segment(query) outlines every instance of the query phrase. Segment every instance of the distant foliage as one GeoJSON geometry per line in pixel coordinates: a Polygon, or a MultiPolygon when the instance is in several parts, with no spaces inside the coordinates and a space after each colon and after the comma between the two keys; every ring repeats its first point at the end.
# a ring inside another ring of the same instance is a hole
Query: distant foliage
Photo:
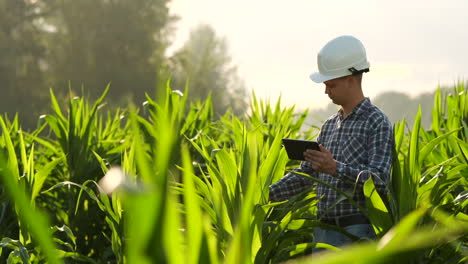
{"type": "Polygon", "coordinates": [[[202,24],[191,31],[190,37],[180,50],[177,51],[170,59],[170,66],[172,77],[172,88],[183,90],[186,84],[190,85],[189,95],[191,100],[197,99],[204,100],[211,94],[213,104],[213,108],[216,115],[221,117],[229,108],[236,114],[241,114],[245,112],[248,102],[247,92],[243,82],[238,76],[236,67],[232,65],[231,57],[229,53],[226,40],[218,36],[211,26],[202,24]]]}
{"type": "MultiPolygon", "coordinates": [[[[421,107],[422,111],[421,123],[423,128],[430,128],[432,120],[432,115],[433,99],[436,89],[433,90],[435,91],[423,93],[413,97],[411,97],[407,94],[402,92],[395,92],[391,91],[378,94],[375,98],[371,98],[372,103],[379,107],[389,118],[392,124],[396,124],[400,120],[404,118],[411,124],[415,121],[416,114],[419,106],[421,107]]],[[[329,117],[337,112],[340,107],[333,104],[334,103],[330,103],[324,108],[311,110],[308,118],[308,122],[315,125],[319,125],[329,117]]],[[[451,88],[447,87],[441,87],[441,91],[450,92],[451,88]]]]}
{"type": "Polygon", "coordinates": [[[1,89],[0,104],[0,113],[7,113],[12,117],[19,112],[21,113],[21,121],[32,127],[36,126],[38,115],[34,113],[47,109],[47,89],[45,89],[44,63],[48,54],[47,45],[44,41],[44,30],[39,22],[41,18],[45,16],[50,9],[48,5],[54,1],[1,0],[0,1],[0,85],[1,89]]]}
{"type": "Polygon", "coordinates": [[[109,83],[113,86],[108,97],[114,105],[126,105],[129,98],[133,98],[135,102],[141,103],[144,99],[144,92],[154,94],[159,71],[165,59],[164,53],[169,43],[169,34],[175,18],[170,15],[168,7],[169,0],[82,0],[78,1],[66,0],[59,3],[44,20],[54,29],[43,36],[44,40],[48,43],[47,74],[49,84],[61,96],[68,94],[69,83],[74,91],[78,94],[84,86],[86,96],[96,100],[109,83]]]}

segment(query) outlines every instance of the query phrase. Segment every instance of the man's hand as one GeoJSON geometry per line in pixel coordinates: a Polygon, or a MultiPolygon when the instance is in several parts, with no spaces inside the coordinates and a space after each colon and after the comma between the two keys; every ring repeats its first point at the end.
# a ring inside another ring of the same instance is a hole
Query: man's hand
{"type": "Polygon", "coordinates": [[[334,160],[332,155],[330,151],[327,149],[321,144],[319,146],[321,151],[317,151],[315,150],[309,149],[304,152],[304,156],[305,160],[311,163],[313,169],[319,172],[322,172],[327,174],[334,175],[336,174],[336,160],[334,160]]]}

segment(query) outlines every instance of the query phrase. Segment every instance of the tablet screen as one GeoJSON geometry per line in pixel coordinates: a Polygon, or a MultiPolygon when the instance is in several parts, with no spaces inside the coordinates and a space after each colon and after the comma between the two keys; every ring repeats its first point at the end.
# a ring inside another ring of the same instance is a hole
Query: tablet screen
{"type": "Polygon", "coordinates": [[[319,144],[315,141],[309,141],[305,140],[293,139],[284,138],[283,140],[282,138],[283,143],[289,158],[295,160],[304,160],[303,152],[304,152],[308,149],[313,149],[319,151],[320,151],[319,144]]]}

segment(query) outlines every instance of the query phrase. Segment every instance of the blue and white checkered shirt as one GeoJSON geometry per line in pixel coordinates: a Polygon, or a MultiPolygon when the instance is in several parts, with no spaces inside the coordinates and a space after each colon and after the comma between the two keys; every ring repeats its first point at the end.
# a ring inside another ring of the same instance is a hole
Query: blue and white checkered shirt
{"type": "MultiPolygon", "coordinates": [[[[297,171],[308,174],[346,193],[354,193],[354,201],[365,209],[365,198],[363,192],[363,184],[372,173],[374,182],[379,193],[385,193],[385,184],[389,184],[389,178],[392,161],[392,153],[394,145],[394,141],[392,125],[384,113],[370,102],[369,98],[365,98],[352,111],[347,117],[343,118],[342,110],[328,119],[323,125],[317,141],[330,151],[337,162],[337,174],[333,176],[323,173],[317,173],[309,162],[303,161],[297,171]]],[[[359,209],[353,206],[350,201],[346,199],[342,200],[342,195],[321,184],[317,184],[316,195],[320,199],[318,205],[318,216],[322,218],[334,218],[362,214],[359,209]]],[[[270,186],[270,200],[275,201],[285,200],[294,195],[311,188],[314,181],[291,171],[278,181],[270,186]]]]}

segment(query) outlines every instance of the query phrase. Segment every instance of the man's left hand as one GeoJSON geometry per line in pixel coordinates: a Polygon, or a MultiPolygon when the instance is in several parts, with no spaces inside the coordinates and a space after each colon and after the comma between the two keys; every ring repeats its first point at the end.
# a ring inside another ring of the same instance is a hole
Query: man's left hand
{"type": "Polygon", "coordinates": [[[304,156],[305,160],[311,163],[313,169],[319,172],[322,172],[327,174],[334,175],[336,174],[336,160],[333,159],[333,157],[332,153],[321,144],[318,146],[320,147],[320,151],[309,149],[304,152],[304,156]]]}

